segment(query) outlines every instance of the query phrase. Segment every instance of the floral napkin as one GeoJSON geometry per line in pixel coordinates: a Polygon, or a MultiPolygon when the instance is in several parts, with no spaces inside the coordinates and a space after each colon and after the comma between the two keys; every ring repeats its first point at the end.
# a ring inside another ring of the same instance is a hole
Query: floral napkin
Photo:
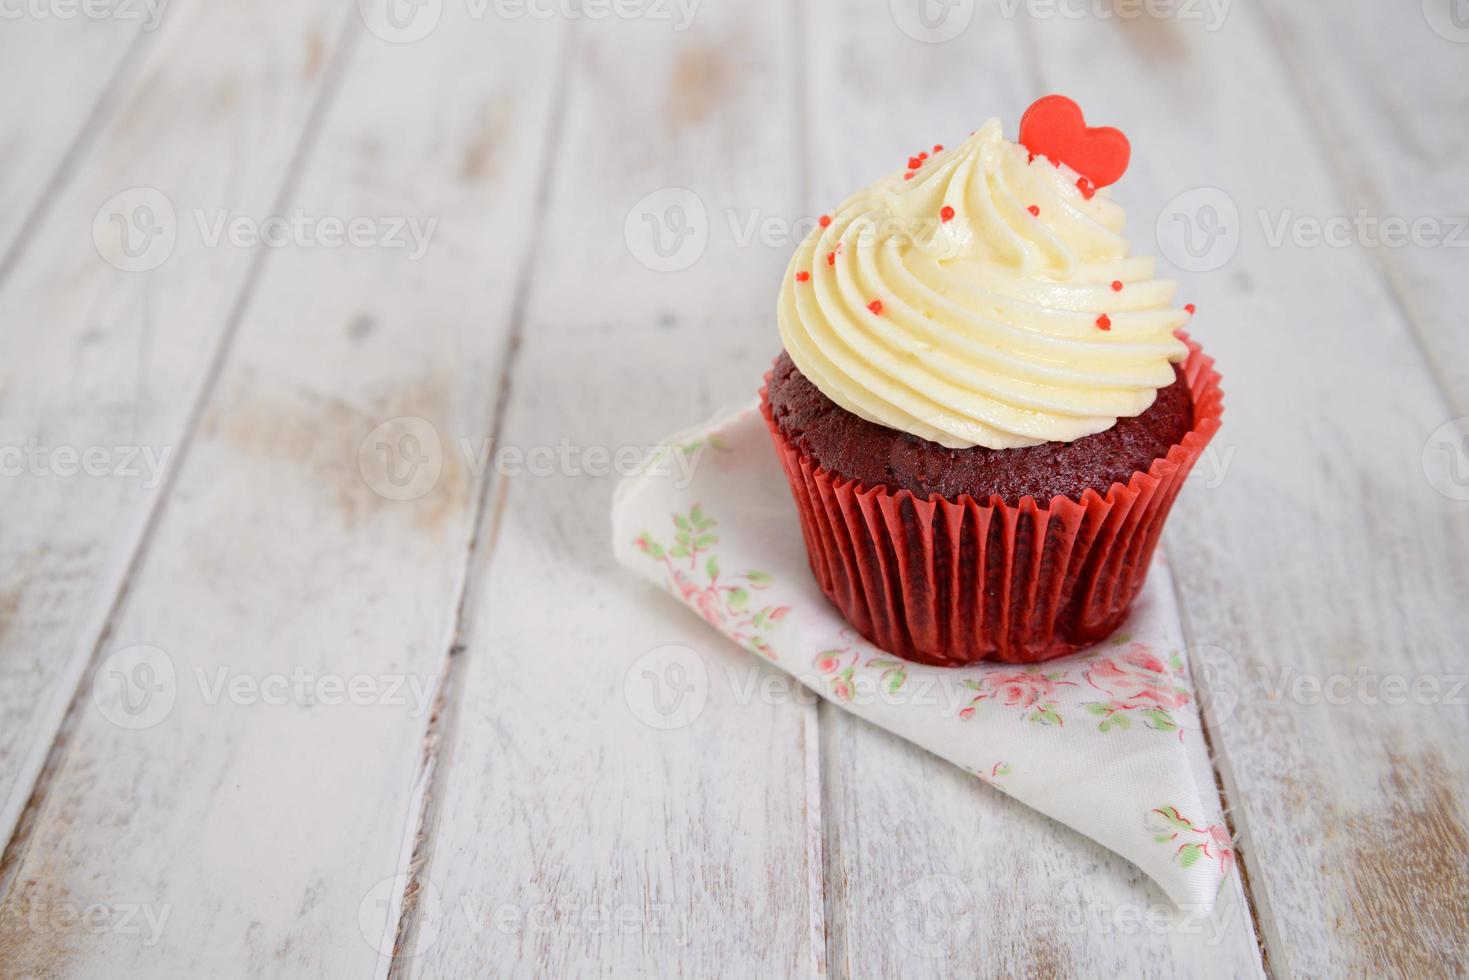
{"type": "Polygon", "coordinates": [[[626,568],[672,594],[731,640],[784,671],[828,701],[943,758],[1041,812],[1085,834],[1139,866],[1179,907],[1207,913],[1234,863],[1233,845],[1220,814],[1187,667],[1175,601],[1160,551],[1129,621],[1111,639],[1083,653],[1031,667],[995,664],[964,668],[938,668],[902,661],[863,640],[827,601],[809,571],[795,506],[756,405],[677,436],[616,491],[612,516],[615,554],[626,568]]]}

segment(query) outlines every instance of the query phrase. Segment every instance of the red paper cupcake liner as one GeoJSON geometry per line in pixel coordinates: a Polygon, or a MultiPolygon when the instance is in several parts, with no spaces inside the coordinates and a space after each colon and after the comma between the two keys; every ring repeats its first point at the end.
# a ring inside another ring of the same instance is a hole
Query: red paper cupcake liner
{"type": "Polygon", "coordinates": [[[1166,455],[1103,494],[1089,488],[1078,501],[1059,494],[1043,505],[1028,495],[1013,506],[996,494],[983,503],[966,494],[953,501],[934,493],[925,501],[906,489],[895,494],[830,474],[787,441],[774,422],[768,400],[768,374],[760,405],[796,502],[812,571],[825,594],[864,637],[893,655],[928,664],[955,666],[986,660],[1033,664],[1097,643],[1119,627],[1142,586],[1165,519],[1190,470],[1222,423],[1222,393],[1213,360],[1180,330],[1189,352],[1183,371],[1193,397],[1194,427],[1166,455]]]}

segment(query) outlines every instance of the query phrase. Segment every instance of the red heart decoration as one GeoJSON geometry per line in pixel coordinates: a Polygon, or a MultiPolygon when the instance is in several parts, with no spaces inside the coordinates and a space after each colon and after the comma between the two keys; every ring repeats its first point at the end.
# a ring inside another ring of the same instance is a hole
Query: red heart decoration
{"type": "Polygon", "coordinates": [[[1130,159],[1130,144],[1122,131],[1112,127],[1086,127],[1081,109],[1068,97],[1052,94],[1039,99],[1026,110],[1020,122],[1020,142],[1033,153],[1065,163],[1097,187],[1113,184],[1124,174],[1130,159]]]}

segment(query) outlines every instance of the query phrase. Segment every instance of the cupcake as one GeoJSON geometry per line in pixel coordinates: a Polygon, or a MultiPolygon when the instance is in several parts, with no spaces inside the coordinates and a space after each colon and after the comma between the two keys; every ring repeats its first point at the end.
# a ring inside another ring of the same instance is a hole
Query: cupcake
{"type": "Polygon", "coordinates": [[[1097,643],[1122,624],[1145,576],[1165,518],[1189,470],[1219,425],[1221,395],[1212,363],[1181,329],[1193,312],[1173,306],[1176,282],[1154,278],[1154,259],[1130,257],[1122,210],[1105,189],[1127,167],[1127,142],[1116,130],[1086,129],[1071,101],[1050,95],[1025,114],[1019,142],[1010,142],[995,119],[952,148],[926,149],[822,218],[793,256],[779,299],[778,322],[784,347],[761,392],[762,410],[793,493],[813,573],[825,594],[866,638],[895,655],[930,664],[956,665],[991,659],[1018,663],[1042,661],[1097,643]]]}

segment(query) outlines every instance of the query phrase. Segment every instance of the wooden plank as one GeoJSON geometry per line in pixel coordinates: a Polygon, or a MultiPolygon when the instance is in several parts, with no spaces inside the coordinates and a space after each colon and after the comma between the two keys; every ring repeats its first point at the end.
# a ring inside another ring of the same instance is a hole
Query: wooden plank
{"type": "MultiPolygon", "coordinates": [[[[360,39],[304,174],[278,213],[306,215],[320,236],[272,248],[128,598],[108,630],[91,690],[76,706],[29,831],[16,852],[15,886],[0,913],[0,961],[21,973],[116,976],[360,976],[386,970],[396,924],[388,919],[413,828],[414,796],[436,680],[447,657],[478,494],[472,468],[457,446],[486,438],[511,300],[535,208],[521,191],[540,169],[556,34],[540,24],[463,23],[451,8],[430,37],[399,47],[365,35],[355,13],[333,3],[333,27],[345,24],[360,39]],[[149,909],[162,928],[142,936],[59,918],[68,908],[149,909]],[[423,255],[384,238],[399,219],[437,223],[423,255]],[[362,247],[329,245],[327,219],[369,220],[362,247]],[[442,463],[420,465],[421,484],[408,467],[439,433],[442,463]],[[150,702],[134,680],[163,687],[150,702]]],[[[285,125],[280,82],[237,80],[241,100],[278,93],[261,131],[285,125]]],[[[236,20],[230,46],[263,51],[280,45],[236,20]]],[[[175,332],[197,325],[170,303],[154,329],[175,332]]],[[[258,15],[274,24],[310,22],[287,4],[258,15]]],[[[175,172],[156,160],[151,179],[168,180],[175,172]]],[[[198,53],[218,63],[220,48],[201,44],[198,53]]],[[[192,83],[208,90],[213,71],[192,83]]]]}
{"type": "Polygon", "coordinates": [[[1213,732],[1272,971],[1280,975],[1435,975],[1463,968],[1469,877],[1461,863],[1438,858],[1464,849],[1469,761],[1444,746],[1463,744],[1469,721],[1462,690],[1464,638],[1469,631],[1469,512],[1431,487],[1420,463],[1425,440],[1449,415],[1400,307],[1364,249],[1272,244],[1259,215],[1276,225],[1286,212],[1320,218],[1352,213],[1315,138],[1291,76],[1258,8],[1236,3],[1217,31],[1172,21],[1052,22],[1036,33],[1045,80],[1055,89],[1085,94],[1089,112],[1134,133],[1134,164],[1126,183],[1145,235],[1152,215],[1205,230],[1204,202],[1237,231],[1237,250],[1220,237],[1210,273],[1186,274],[1188,296],[1201,308],[1194,333],[1220,360],[1228,408],[1217,448],[1233,455],[1218,484],[1184,493],[1167,538],[1193,643],[1215,647],[1213,732]],[[1178,208],[1176,196],[1206,185],[1216,188],[1178,208]]]}
{"type": "MultiPolygon", "coordinates": [[[[1194,910],[1177,913],[1164,895],[1124,859],[989,788],[969,774],[823,705],[831,962],[834,975],[993,976],[1252,976],[1261,972],[1251,924],[1237,880],[1227,881],[1212,919],[1194,910]]],[[[952,144],[997,115],[1013,135],[1023,108],[1045,91],[1027,54],[1026,25],[1004,16],[1005,5],[974,5],[971,20],[963,20],[967,5],[950,6],[948,21],[850,17],[846,7],[833,1],[818,4],[813,21],[810,145],[817,186],[813,206],[827,209],[854,189],[937,142],[952,144]]],[[[1212,781],[1207,759],[1199,757],[1200,779],[1212,781]]]]}
{"type": "Polygon", "coordinates": [[[1339,181],[1344,214],[1318,217],[1355,219],[1362,212],[1368,220],[1348,233],[1377,261],[1396,300],[1424,348],[1429,369],[1446,393],[1455,416],[1469,416],[1469,341],[1461,311],[1469,307],[1469,186],[1464,177],[1469,151],[1469,90],[1466,86],[1469,28],[1453,20],[1454,0],[1432,0],[1413,9],[1365,0],[1350,0],[1325,22],[1303,16],[1299,5],[1271,1],[1266,6],[1284,60],[1313,120],[1313,132],[1322,138],[1326,169],[1339,181]]]}
{"type": "MultiPolygon", "coordinates": [[[[819,873],[820,847],[811,830],[810,707],[752,694],[748,685],[780,680],[668,601],[620,572],[607,545],[613,474],[572,465],[545,476],[509,475],[499,485],[471,582],[458,709],[443,749],[452,765],[441,785],[420,882],[457,926],[419,934],[406,973],[422,977],[517,975],[801,976],[820,969],[821,895],[809,892],[819,873]],[[687,706],[687,725],[664,728],[654,700],[687,706]]],[[[726,404],[750,400],[775,351],[774,290],[792,245],[747,243],[736,233],[753,217],[790,222],[799,164],[793,145],[793,76],[803,49],[786,4],[703,5],[686,32],[649,19],[581,21],[566,63],[571,89],[500,447],[521,452],[569,441],[576,449],[642,447],[726,404]],[[666,264],[653,249],[644,216],[663,223],[666,264]],[[680,215],[700,238],[676,239],[680,215]],[[679,268],[660,274],[639,262],[679,268]]]]}
{"type": "Polygon", "coordinates": [[[6,92],[6,110],[0,118],[0,280],[26,223],[34,221],[99,128],[125,77],[125,67],[139,54],[143,40],[163,27],[162,11],[155,7],[152,15],[141,3],[132,5],[132,16],[120,16],[121,8],[113,4],[107,17],[73,16],[66,19],[31,14],[32,6],[16,5],[8,8],[0,41],[0,91],[6,92]]]}
{"type": "Polygon", "coordinates": [[[0,501],[6,516],[0,539],[0,706],[0,834],[9,839],[136,553],[217,352],[232,325],[260,251],[209,242],[200,232],[195,213],[268,214],[292,160],[344,20],[338,4],[323,2],[232,6],[181,4],[167,17],[131,92],[108,119],[84,165],[50,207],[0,288],[0,446],[5,446],[0,501]],[[113,221],[136,218],[148,229],[163,228],[169,211],[177,234],[146,237],[129,225],[135,258],[127,259],[113,221]]]}

